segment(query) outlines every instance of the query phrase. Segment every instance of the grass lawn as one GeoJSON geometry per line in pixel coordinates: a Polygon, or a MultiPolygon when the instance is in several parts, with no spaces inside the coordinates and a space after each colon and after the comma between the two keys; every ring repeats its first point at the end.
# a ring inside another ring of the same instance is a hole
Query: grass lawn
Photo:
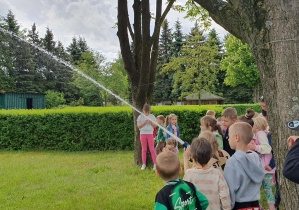
{"type": "MultiPolygon", "coordinates": [[[[140,171],[140,166],[135,166],[133,162],[134,154],[132,151],[102,152],[14,152],[0,151],[0,209],[154,209],[155,195],[164,185],[161,179],[156,176],[152,168],[148,168],[144,171],[140,171]]],[[[266,203],[264,194],[262,193],[262,203],[264,207],[266,203]]],[[[182,152],[179,156],[182,164],[182,152]]]]}

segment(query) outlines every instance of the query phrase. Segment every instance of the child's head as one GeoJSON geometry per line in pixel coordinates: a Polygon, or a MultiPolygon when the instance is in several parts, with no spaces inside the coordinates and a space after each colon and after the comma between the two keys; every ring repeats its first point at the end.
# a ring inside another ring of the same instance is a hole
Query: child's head
{"type": "Polygon", "coordinates": [[[253,132],[256,133],[259,131],[263,131],[266,130],[268,125],[266,119],[263,117],[255,117],[257,118],[253,118],[254,125],[253,128],[253,132]]]}
{"type": "Polygon", "coordinates": [[[169,121],[171,125],[173,125],[177,124],[177,116],[174,114],[170,114],[169,117],[169,121]]]}
{"type": "Polygon", "coordinates": [[[266,104],[263,96],[262,95],[259,99],[259,102],[261,106],[262,110],[267,111],[266,106],[266,104]]]}
{"type": "Polygon", "coordinates": [[[249,123],[253,128],[254,123],[252,118],[255,116],[255,111],[249,108],[246,110],[246,114],[238,117],[237,120],[239,122],[245,122],[249,123]]]}
{"type": "Polygon", "coordinates": [[[220,126],[219,124],[218,126],[216,119],[211,116],[207,116],[209,115],[202,117],[201,120],[201,125],[200,127],[202,132],[205,131],[212,131],[210,132],[217,131],[221,136],[222,134],[222,130],[220,126]]]}
{"type": "Polygon", "coordinates": [[[149,115],[151,112],[151,106],[148,104],[144,104],[143,108],[143,112],[145,115],[149,115]]]}
{"type": "Polygon", "coordinates": [[[207,116],[211,116],[216,119],[216,112],[212,110],[208,110],[206,114],[207,116]]]}
{"type": "Polygon", "coordinates": [[[212,154],[216,154],[218,153],[218,149],[219,145],[217,141],[216,137],[213,133],[209,131],[205,131],[205,132],[200,133],[199,138],[203,138],[207,140],[211,145],[212,149],[212,154]]]}
{"type": "Polygon", "coordinates": [[[166,145],[167,146],[165,146],[167,150],[172,151],[174,150],[177,144],[177,140],[173,138],[169,138],[168,140],[167,138],[166,145]]]}
{"type": "Polygon", "coordinates": [[[178,179],[180,174],[182,173],[182,169],[180,165],[180,161],[178,157],[175,153],[168,151],[164,151],[157,156],[156,161],[156,174],[160,177],[165,181],[170,181],[176,179],[178,179]]]}
{"type": "Polygon", "coordinates": [[[212,148],[210,143],[205,138],[199,137],[201,138],[195,138],[192,142],[190,149],[191,156],[194,161],[202,166],[205,166],[210,160],[212,156],[212,148]]]}
{"type": "Polygon", "coordinates": [[[253,137],[253,133],[252,128],[250,124],[246,122],[236,122],[238,123],[234,123],[229,129],[229,142],[230,146],[232,149],[236,149],[237,145],[246,146],[250,143],[253,137]]]}
{"type": "Polygon", "coordinates": [[[222,120],[222,125],[227,128],[228,128],[233,124],[236,122],[237,118],[237,112],[235,108],[229,107],[227,108],[223,111],[221,116],[222,120]]]}
{"type": "Polygon", "coordinates": [[[156,119],[157,119],[157,123],[160,125],[164,124],[165,123],[165,119],[163,115],[158,115],[156,119]]]}

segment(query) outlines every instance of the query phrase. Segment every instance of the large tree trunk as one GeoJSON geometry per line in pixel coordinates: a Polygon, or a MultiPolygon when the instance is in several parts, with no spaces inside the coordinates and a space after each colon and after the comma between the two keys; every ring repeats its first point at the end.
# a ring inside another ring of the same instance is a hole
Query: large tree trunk
{"type": "Polygon", "coordinates": [[[250,1],[246,0],[230,0],[226,2],[219,0],[194,0],[209,11],[211,17],[219,24],[235,36],[248,43],[255,57],[256,62],[259,69],[263,90],[263,95],[265,99],[273,144],[279,183],[281,191],[282,201],[285,209],[295,210],[299,209],[299,186],[285,179],[282,174],[283,164],[288,151],[287,138],[291,135],[299,135],[297,133],[288,129],[284,123],[288,120],[298,118],[299,114],[299,46],[299,0],[293,0],[286,1],[276,0],[254,0],[250,1]]]}
{"type": "MultiPolygon", "coordinates": [[[[156,0],[156,12],[154,32],[150,36],[150,24],[151,20],[150,7],[150,0],[134,0],[133,8],[134,12],[134,23],[132,29],[129,19],[127,7],[127,0],[118,0],[118,35],[120,43],[121,53],[124,61],[124,65],[130,80],[132,96],[132,103],[134,107],[141,111],[145,103],[151,104],[153,92],[153,87],[155,76],[157,62],[160,27],[175,0],[170,0],[162,15],[162,0],[156,0]],[[133,41],[133,48],[131,52],[131,48],[128,30],[133,41]]],[[[141,150],[140,135],[136,120],[140,114],[134,110],[134,142],[135,140],[134,160],[135,164],[142,164],[141,155],[141,150]]]]}

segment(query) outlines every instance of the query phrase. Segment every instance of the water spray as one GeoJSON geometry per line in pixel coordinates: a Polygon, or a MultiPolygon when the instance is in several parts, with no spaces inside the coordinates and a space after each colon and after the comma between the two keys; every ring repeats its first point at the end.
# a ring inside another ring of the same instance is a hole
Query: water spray
{"type": "Polygon", "coordinates": [[[36,45],[36,44],[28,42],[27,40],[21,37],[10,31],[8,31],[0,27],[0,31],[18,39],[34,47],[49,56],[56,61],[68,67],[72,70],[79,74],[100,87],[104,90],[118,99],[124,103],[129,106],[134,110],[145,117],[147,119],[154,123],[157,126],[167,133],[173,138],[175,139],[186,148],[189,146],[188,142],[185,142],[166,129],[165,128],[149,118],[142,112],[136,108],[128,102],[105,87],[97,81],[82,72],[78,69],[73,66],[69,63],[61,59],[55,55],[47,51],[41,47],[36,45]]]}

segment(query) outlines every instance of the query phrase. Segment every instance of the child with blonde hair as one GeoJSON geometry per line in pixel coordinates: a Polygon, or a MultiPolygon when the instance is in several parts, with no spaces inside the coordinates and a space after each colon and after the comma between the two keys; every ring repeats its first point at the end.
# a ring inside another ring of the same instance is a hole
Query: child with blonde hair
{"type": "Polygon", "coordinates": [[[255,209],[259,209],[260,189],[265,174],[265,170],[258,155],[254,152],[248,151],[248,145],[251,141],[253,137],[252,127],[248,123],[244,122],[237,122],[230,126],[229,131],[229,141],[230,147],[236,151],[232,157],[228,159],[223,174],[226,181],[229,187],[230,192],[231,204],[231,208],[234,210],[250,209],[251,210],[255,209]]]}
{"type": "Polygon", "coordinates": [[[176,153],[177,140],[174,139],[174,138],[170,138],[166,140],[166,145],[163,149],[163,151],[170,151],[176,153]]]}
{"type": "Polygon", "coordinates": [[[221,127],[217,123],[216,119],[211,116],[205,116],[201,118],[201,123],[200,127],[202,132],[207,131],[211,131],[215,135],[219,146],[218,147],[219,150],[223,150],[223,136],[221,127]]]}
{"type": "MultiPolygon", "coordinates": [[[[169,117],[169,124],[166,128],[169,132],[173,134],[179,138],[180,138],[180,134],[179,127],[177,124],[177,116],[175,114],[171,114],[167,117],[169,117]]],[[[176,144],[175,152],[177,155],[179,151],[178,148],[178,141],[176,144]]],[[[171,137],[167,132],[166,134],[166,139],[172,138],[171,137]]]]}
{"type": "MultiPolygon", "coordinates": [[[[269,143],[267,135],[268,134],[264,131],[266,130],[268,125],[266,119],[263,117],[256,117],[258,118],[253,118],[254,125],[253,126],[253,132],[255,133],[256,137],[256,138],[252,140],[254,141],[247,146],[250,150],[258,152],[261,156],[261,160],[264,167],[266,169],[268,169],[271,160],[273,156],[271,152],[272,149],[269,143]]],[[[268,204],[269,210],[274,210],[275,208],[275,199],[272,190],[272,186],[273,178],[275,173],[276,167],[272,168],[274,169],[268,170],[267,170],[262,183],[262,187],[266,195],[267,200],[268,204]]]]}
{"type": "Polygon", "coordinates": [[[216,118],[216,112],[213,110],[208,110],[206,114],[206,116],[210,116],[214,118],[215,120],[216,118]]]}
{"type": "Polygon", "coordinates": [[[167,151],[160,153],[157,157],[157,168],[156,172],[157,176],[162,178],[165,185],[157,194],[155,201],[155,210],[168,209],[200,209],[205,210],[209,204],[209,203],[205,195],[198,191],[194,184],[179,179],[179,175],[182,173],[182,169],[180,165],[180,161],[177,155],[172,152],[167,151]]]}
{"type": "Polygon", "coordinates": [[[203,131],[199,136],[199,138],[203,138],[207,140],[211,145],[212,149],[212,157],[209,162],[208,165],[208,166],[212,166],[217,169],[219,169],[223,174],[223,172],[227,159],[231,157],[230,156],[226,151],[217,149],[219,148],[218,143],[216,137],[212,132],[208,131],[203,131]]]}
{"type": "Polygon", "coordinates": [[[229,189],[227,184],[221,172],[217,169],[208,165],[209,162],[212,156],[212,148],[210,143],[204,138],[200,137],[193,140],[191,146],[184,150],[184,162],[185,174],[183,179],[192,183],[196,186],[198,190],[204,194],[207,198],[209,202],[208,210],[221,210],[219,209],[227,210],[231,210],[230,200],[229,189]],[[193,168],[189,168],[189,160],[190,156],[194,163],[193,168]]]}
{"type": "Polygon", "coordinates": [[[146,166],[146,164],[147,144],[149,147],[150,151],[154,165],[153,170],[157,169],[156,168],[156,155],[154,145],[154,138],[153,134],[155,125],[156,120],[155,116],[151,113],[151,106],[147,104],[146,103],[143,107],[143,111],[144,115],[139,115],[137,119],[137,125],[140,131],[140,138],[142,149],[142,166],[141,170],[145,170],[146,166]]]}

